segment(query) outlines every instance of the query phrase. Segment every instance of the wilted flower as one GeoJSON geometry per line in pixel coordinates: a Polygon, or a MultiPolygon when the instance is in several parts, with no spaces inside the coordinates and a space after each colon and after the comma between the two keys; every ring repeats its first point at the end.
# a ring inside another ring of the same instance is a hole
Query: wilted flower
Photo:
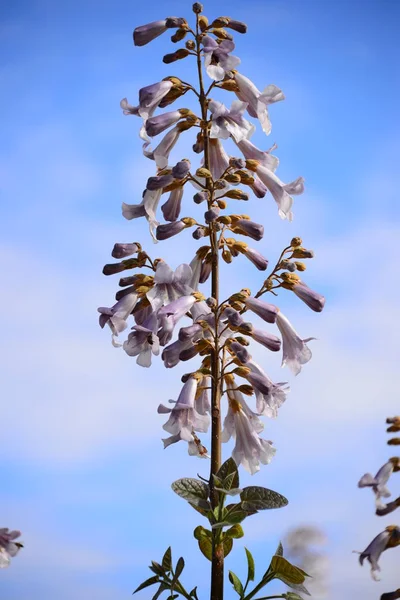
{"type": "Polygon", "coordinates": [[[13,541],[17,538],[21,536],[21,532],[16,530],[11,531],[7,528],[0,528],[0,568],[5,568],[9,566],[12,558],[16,556],[19,551],[23,546],[21,543],[13,541]]]}
{"type": "Polygon", "coordinates": [[[263,430],[264,426],[257,415],[249,408],[242,395],[239,391],[233,389],[234,385],[234,380],[232,375],[227,381],[228,397],[229,406],[227,415],[224,421],[223,430],[221,436],[222,442],[227,442],[233,435],[236,441],[232,456],[238,466],[242,464],[244,468],[252,474],[256,473],[260,468],[260,463],[264,464],[268,464],[276,452],[271,442],[262,439],[257,435],[263,430]]]}
{"type": "Polygon", "coordinates": [[[236,142],[249,138],[253,134],[255,127],[250,122],[243,118],[243,113],[246,108],[246,104],[242,102],[238,101],[233,102],[230,110],[222,103],[211,99],[208,107],[212,114],[211,128],[210,133],[210,138],[228,139],[231,135],[236,142]]]}
{"type": "Polygon", "coordinates": [[[235,80],[240,90],[235,92],[239,99],[248,104],[247,109],[248,113],[253,117],[258,118],[264,132],[268,135],[271,131],[271,124],[269,118],[267,106],[278,101],[284,100],[285,97],[281,90],[275,85],[268,85],[261,93],[252,81],[240,73],[236,72],[235,75],[235,80]]]}
{"type": "Polygon", "coordinates": [[[231,71],[233,69],[240,63],[240,59],[234,56],[230,56],[229,53],[233,51],[235,47],[234,41],[229,40],[224,40],[219,45],[211,36],[205,35],[202,40],[204,56],[204,62],[207,73],[212,80],[219,81],[224,79],[226,73],[231,71]]]}
{"type": "Polygon", "coordinates": [[[379,581],[377,573],[381,570],[379,566],[378,561],[382,553],[389,548],[396,545],[400,542],[400,528],[396,526],[388,526],[384,532],[380,533],[360,555],[359,560],[360,564],[363,565],[363,561],[367,559],[371,566],[371,576],[375,581],[379,581]]]}
{"type": "Polygon", "coordinates": [[[304,340],[300,338],[295,330],[286,317],[280,312],[277,313],[276,323],[282,335],[283,349],[283,353],[282,366],[286,366],[296,375],[301,372],[302,365],[306,364],[311,359],[312,355],[311,351],[305,343],[316,338],[309,337],[304,340]]]}

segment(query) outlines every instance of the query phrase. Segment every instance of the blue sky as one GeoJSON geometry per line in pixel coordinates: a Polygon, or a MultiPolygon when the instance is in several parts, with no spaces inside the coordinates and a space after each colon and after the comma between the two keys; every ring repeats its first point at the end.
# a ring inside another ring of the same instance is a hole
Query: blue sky
{"type": "MultiPolygon", "coordinates": [[[[166,370],[158,363],[148,372],[110,344],[108,334],[97,327],[96,307],[111,304],[117,282],[100,274],[115,241],[139,241],[155,256],[163,256],[173,266],[191,260],[196,246],[188,233],[153,247],[145,223],[124,221],[120,213],[120,202],[136,203],[154,165],[141,156],[137,119],[122,116],[118,103],[125,95],[134,105],[138,89],[173,73],[191,80],[192,66],[188,60],[167,67],[160,59],[172,46],[166,34],[145,48],[132,47],[132,28],[167,15],[190,16],[191,2],[120,2],[43,2],[4,2],[1,9],[0,40],[1,123],[0,159],[2,298],[3,330],[1,356],[3,443],[1,501],[3,526],[22,529],[25,548],[0,579],[3,600],[81,600],[124,600],[147,574],[145,567],[172,543],[175,557],[186,556],[188,586],[207,580],[208,564],[198,552],[191,531],[200,523],[195,513],[170,491],[169,484],[179,476],[207,475],[208,464],[190,458],[179,444],[163,452],[161,443],[163,418],[156,414],[156,406],[179,393],[180,377],[187,367],[166,370]]],[[[205,13],[213,17],[226,14],[248,23],[249,33],[236,39],[241,71],[262,88],[272,82],[283,89],[287,100],[271,107],[272,132],[268,139],[259,131],[253,141],[265,149],[278,143],[279,175],[285,182],[304,175],[307,193],[295,198],[293,223],[281,222],[272,199],[254,200],[245,207],[254,219],[265,223],[266,233],[258,248],[272,261],[291,237],[298,234],[317,254],[303,279],[327,296],[326,311],[317,316],[286,293],[277,300],[303,337],[315,336],[313,359],[296,379],[284,372],[293,389],[277,420],[266,422],[266,431],[278,450],[275,460],[254,477],[243,475],[243,482],[267,486],[288,496],[288,508],[254,517],[245,524],[245,535],[227,561],[229,568],[243,574],[244,543],[254,552],[260,573],[288,527],[309,522],[324,528],[329,539],[325,550],[330,560],[330,600],[374,599],[399,585],[395,572],[398,549],[382,555],[382,583],[371,582],[367,567],[360,569],[352,549],[362,550],[396,515],[380,519],[374,516],[372,495],[355,487],[362,473],[376,470],[394,453],[386,446],[384,419],[399,412],[397,393],[398,315],[398,244],[400,225],[398,204],[400,136],[398,114],[399,83],[397,27],[400,6],[390,0],[340,1],[222,1],[216,12],[205,2],[205,13]]],[[[223,277],[225,290],[258,289],[259,275],[240,259],[223,277]]],[[[283,380],[278,359],[259,352],[258,358],[275,380],[283,380]]],[[[187,133],[171,162],[188,155],[191,142],[187,133]]],[[[400,482],[393,477],[390,488],[398,495],[400,482]]],[[[207,597],[207,586],[200,583],[201,597],[207,597]]],[[[227,586],[227,600],[236,597],[227,586]]]]}

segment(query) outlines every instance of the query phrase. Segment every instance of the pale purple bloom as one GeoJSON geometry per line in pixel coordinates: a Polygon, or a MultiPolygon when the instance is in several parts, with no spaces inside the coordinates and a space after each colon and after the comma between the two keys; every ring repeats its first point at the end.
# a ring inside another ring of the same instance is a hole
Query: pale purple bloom
{"type": "Polygon", "coordinates": [[[207,73],[212,80],[219,81],[224,79],[226,73],[231,71],[233,69],[240,63],[240,59],[234,56],[230,56],[229,53],[234,50],[235,44],[230,40],[223,40],[219,45],[211,36],[205,35],[202,40],[204,57],[204,62],[207,73]]]}
{"type": "Polygon", "coordinates": [[[246,257],[249,260],[258,268],[256,269],[263,271],[267,269],[268,265],[268,260],[264,257],[257,250],[247,247],[241,251],[246,257]]]}
{"type": "Polygon", "coordinates": [[[195,324],[185,327],[181,328],[179,332],[178,339],[183,342],[188,340],[193,341],[195,337],[199,337],[199,333],[201,338],[202,336],[202,332],[203,330],[200,324],[194,323],[195,324]]]}
{"type": "Polygon", "coordinates": [[[257,241],[259,241],[263,238],[264,232],[264,226],[247,219],[240,219],[235,222],[235,226],[239,226],[248,236],[257,241]]]}
{"type": "Polygon", "coordinates": [[[168,200],[161,206],[161,210],[163,214],[165,220],[171,222],[175,221],[179,218],[181,209],[181,203],[183,196],[184,190],[182,186],[171,191],[168,200]]]}
{"type": "Polygon", "coordinates": [[[0,568],[6,568],[10,565],[11,559],[16,556],[19,551],[23,546],[21,543],[13,541],[17,538],[21,536],[21,532],[16,530],[11,531],[7,528],[0,528],[0,568]]]}
{"type": "Polygon", "coordinates": [[[207,192],[203,191],[204,192],[197,192],[193,197],[194,202],[197,204],[199,204],[207,200],[208,200],[209,196],[207,192]]]}
{"type": "MultiPolygon", "coordinates": [[[[209,389],[198,389],[195,400],[195,407],[197,411],[200,415],[205,415],[211,412],[211,407],[209,395],[209,389]]],[[[204,376],[199,383],[199,388],[209,388],[211,383],[210,377],[204,376]]]]}
{"type": "Polygon", "coordinates": [[[206,260],[202,261],[202,262],[200,274],[199,283],[205,283],[209,277],[211,273],[212,269],[212,265],[211,261],[204,261],[206,260]]]}
{"type": "Polygon", "coordinates": [[[132,105],[128,102],[127,98],[123,98],[120,102],[120,107],[122,108],[124,116],[125,115],[132,115],[139,116],[139,108],[137,105],[136,107],[132,105]]]}
{"type": "Polygon", "coordinates": [[[261,198],[265,197],[266,193],[268,192],[268,188],[264,185],[257,175],[254,172],[253,176],[254,178],[254,182],[249,185],[253,192],[257,198],[261,198]]]}
{"type": "Polygon", "coordinates": [[[371,487],[375,495],[376,503],[377,507],[381,508],[384,505],[380,502],[380,498],[388,498],[391,494],[386,485],[389,479],[392,474],[394,469],[394,463],[390,460],[382,466],[374,477],[369,473],[365,473],[358,483],[358,488],[371,487]]]}
{"type": "Polygon", "coordinates": [[[275,323],[276,321],[277,314],[279,310],[276,306],[265,302],[256,298],[251,297],[247,297],[244,301],[246,307],[253,312],[258,316],[265,321],[269,323],[275,323]]]}
{"type": "Polygon", "coordinates": [[[128,257],[138,252],[140,247],[135,243],[115,243],[112,253],[112,256],[117,259],[120,259],[128,257]]]}
{"type": "Polygon", "coordinates": [[[167,167],[168,163],[169,155],[173,148],[177,142],[181,133],[181,128],[177,125],[170,130],[163,138],[158,145],[153,151],[145,151],[145,155],[149,158],[154,159],[158,168],[163,169],[167,167]]]}
{"type": "Polygon", "coordinates": [[[276,336],[268,332],[257,329],[253,329],[250,334],[253,339],[265,347],[272,351],[279,351],[281,347],[281,340],[276,336]]]}
{"type": "Polygon", "coordinates": [[[149,23],[145,25],[135,28],[133,34],[134,46],[144,46],[164,33],[167,29],[166,23],[166,19],[163,19],[149,23]]]}
{"type": "Polygon", "coordinates": [[[245,469],[252,474],[256,473],[260,468],[260,463],[268,465],[275,453],[275,449],[272,446],[271,442],[261,439],[258,434],[263,430],[263,424],[258,417],[248,406],[240,392],[232,389],[233,385],[228,383],[227,386],[228,390],[229,406],[227,415],[224,421],[224,427],[221,436],[221,442],[227,442],[233,435],[235,438],[235,446],[232,453],[232,457],[238,466],[242,464],[245,469]]]}
{"type": "Polygon", "coordinates": [[[146,295],[154,311],[158,310],[160,306],[168,304],[182,296],[188,296],[192,291],[190,284],[192,274],[192,270],[190,266],[184,263],[177,267],[175,271],[164,261],[160,260],[157,265],[154,277],[154,286],[148,291],[146,295]]]}
{"type": "Polygon", "coordinates": [[[245,364],[246,363],[251,359],[251,356],[247,349],[238,342],[233,342],[230,344],[230,348],[235,355],[240,361],[241,362],[245,364]]]}
{"type": "Polygon", "coordinates": [[[103,307],[98,307],[98,312],[100,313],[99,322],[102,329],[107,324],[108,324],[113,334],[112,339],[114,343],[114,336],[118,336],[118,334],[125,330],[127,326],[127,320],[132,311],[137,303],[138,297],[134,292],[126,295],[111,308],[103,307]]]}
{"type": "Polygon", "coordinates": [[[311,309],[316,312],[320,312],[323,310],[325,302],[325,297],[311,289],[305,284],[303,282],[294,284],[291,288],[296,295],[311,309]]]}
{"type": "Polygon", "coordinates": [[[173,85],[172,81],[167,80],[155,83],[140,89],[139,92],[139,102],[138,111],[140,116],[146,121],[154,112],[163,98],[171,89],[173,85]]]}
{"type": "Polygon", "coordinates": [[[132,328],[134,331],[128,335],[128,339],[123,343],[123,348],[129,356],[137,356],[137,364],[143,367],[150,367],[151,365],[152,354],[157,356],[160,351],[160,346],[158,336],[156,335],[157,325],[157,318],[154,313],[150,318],[141,325],[137,325],[132,328]]]}
{"type": "Polygon", "coordinates": [[[283,184],[282,182],[272,171],[260,164],[258,164],[256,173],[268,189],[273,197],[279,208],[278,213],[282,219],[288,219],[290,222],[293,218],[293,214],[291,210],[293,203],[293,199],[290,194],[297,195],[304,193],[304,179],[300,177],[288,184],[283,184]]]}
{"type": "Polygon", "coordinates": [[[166,368],[172,368],[177,365],[180,361],[180,354],[187,349],[191,348],[192,344],[192,340],[189,339],[184,341],[178,340],[167,346],[164,349],[161,356],[162,359],[166,368]]]}
{"type": "Polygon", "coordinates": [[[250,122],[243,118],[243,113],[246,108],[246,103],[238,101],[233,102],[230,110],[222,103],[211,99],[208,107],[212,114],[210,134],[210,138],[228,139],[231,135],[235,142],[239,142],[250,137],[256,128],[250,122]]]}
{"type": "Polygon", "coordinates": [[[192,275],[191,279],[189,283],[190,287],[195,291],[197,291],[199,285],[202,267],[202,261],[196,254],[192,260],[190,264],[190,267],[192,271],[192,275]]]}
{"type": "Polygon", "coordinates": [[[226,152],[223,146],[218,138],[209,138],[209,158],[210,170],[214,181],[218,180],[226,170],[229,166],[229,157],[226,152]]]}
{"type": "Polygon", "coordinates": [[[359,561],[362,566],[365,559],[367,559],[371,566],[371,576],[376,581],[380,581],[377,574],[381,570],[378,562],[381,555],[388,547],[389,542],[392,536],[396,538],[400,536],[400,529],[389,527],[383,532],[376,536],[366,549],[360,554],[359,561]]]}
{"type": "Polygon", "coordinates": [[[246,159],[257,160],[260,164],[264,166],[273,172],[276,170],[279,165],[279,159],[275,156],[270,153],[271,150],[267,151],[262,151],[258,148],[251,142],[247,139],[243,139],[236,143],[238,147],[242,152],[246,159]]]}
{"type": "Polygon", "coordinates": [[[173,436],[179,435],[181,440],[193,441],[192,431],[207,432],[209,424],[209,416],[199,414],[195,408],[195,399],[199,380],[194,377],[190,377],[183,386],[176,403],[174,407],[170,409],[162,404],[159,405],[158,412],[161,414],[171,413],[168,420],[162,428],[173,436]]]}
{"type": "Polygon", "coordinates": [[[306,343],[314,338],[301,339],[286,317],[280,311],[277,315],[276,323],[282,336],[283,348],[283,353],[282,366],[286,366],[296,375],[300,373],[302,366],[310,360],[312,356],[311,350],[309,348],[306,343]]]}
{"type": "Polygon", "coordinates": [[[186,224],[181,221],[175,221],[170,223],[159,225],[156,230],[156,239],[160,241],[168,239],[178,234],[186,228],[186,224]]]}
{"type": "Polygon", "coordinates": [[[175,164],[177,165],[172,168],[172,174],[175,179],[181,180],[185,178],[188,174],[190,172],[191,164],[189,160],[188,159],[184,159],[175,164]]]}
{"type": "Polygon", "coordinates": [[[129,220],[145,216],[149,224],[150,232],[154,240],[156,241],[154,234],[154,229],[158,226],[158,222],[156,219],[156,213],[162,193],[162,189],[152,191],[150,190],[145,190],[141,203],[136,205],[131,205],[124,203],[122,205],[122,213],[125,218],[129,220]]]}
{"type": "Polygon", "coordinates": [[[160,308],[157,315],[159,319],[160,328],[158,335],[162,346],[166,345],[171,340],[174,328],[177,323],[192,307],[196,300],[196,299],[192,294],[187,296],[183,296],[160,308]]]}
{"type": "Polygon", "coordinates": [[[257,413],[272,418],[276,418],[278,414],[278,410],[286,400],[286,396],[290,389],[286,382],[273,383],[272,381],[261,367],[251,359],[245,366],[251,369],[252,381],[248,376],[247,378],[254,387],[256,399],[256,405],[257,413]],[[253,378],[258,374],[259,378],[253,378]],[[263,390],[260,389],[262,386],[263,390]]]}
{"type": "Polygon", "coordinates": [[[171,172],[160,176],[153,176],[147,179],[146,189],[152,191],[158,190],[168,186],[173,182],[174,178],[171,172]]]}
{"type": "Polygon", "coordinates": [[[179,110],[175,110],[152,117],[147,119],[145,127],[146,127],[146,132],[150,137],[154,137],[164,131],[171,126],[175,124],[182,118],[182,114],[179,110]]]}
{"type": "Polygon", "coordinates": [[[231,307],[226,307],[221,316],[221,319],[227,319],[229,323],[230,324],[235,327],[239,326],[244,322],[242,317],[239,312],[234,309],[231,307]]]}
{"type": "Polygon", "coordinates": [[[208,224],[216,220],[219,216],[220,212],[220,208],[218,207],[212,207],[211,209],[207,210],[204,214],[205,222],[208,224]]]}
{"type": "Polygon", "coordinates": [[[271,124],[269,117],[267,106],[273,103],[283,100],[285,97],[281,90],[276,86],[272,84],[268,85],[261,93],[252,81],[240,73],[235,73],[235,80],[239,88],[239,91],[235,92],[239,99],[248,104],[247,109],[250,116],[258,118],[264,132],[268,135],[271,131],[271,124]]]}

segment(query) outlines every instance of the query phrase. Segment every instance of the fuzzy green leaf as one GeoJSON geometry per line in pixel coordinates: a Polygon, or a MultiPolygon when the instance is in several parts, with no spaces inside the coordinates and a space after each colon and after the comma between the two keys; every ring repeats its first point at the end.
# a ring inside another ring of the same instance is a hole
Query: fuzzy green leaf
{"type": "Polygon", "coordinates": [[[239,475],[237,466],[235,462],[231,456],[227,461],[224,462],[217,473],[217,477],[223,482],[223,486],[225,489],[238,488],[239,486],[239,475]]]}
{"type": "Polygon", "coordinates": [[[202,509],[207,510],[211,507],[208,501],[209,490],[209,486],[205,483],[197,479],[191,478],[183,478],[171,483],[172,490],[178,495],[186,500],[191,504],[202,509]]]}
{"type": "Polygon", "coordinates": [[[233,539],[238,539],[244,536],[244,532],[240,524],[235,524],[229,529],[224,533],[224,537],[229,537],[233,539]]]}
{"type": "Polygon", "coordinates": [[[133,593],[134,594],[143,589],[152,585],[156,583],[159,583],[159,579],[158,576],[154,576],[146,580],[135,589],[133,593]]]}
{"type": "Polygon", "coordinates": [[[161,594],[165,591],[169,589],[168,585],[164,584],[166,583],[161,583],[161,584],[155,595],[153,596],[152,600],[157,600],[161,594]]]}
{"type": "MultiPolygon", "coordinates": [[[[212,538],[207,535],[201,535],[200,540],[198,537],[198,543],[200,550],[205,557],[210,561],[212,561],[212,538]]],[[[230,538],[224,538],[223,541],[224,557],[228,556],[228,555],[232,549],[233,545],[233,540],[230,538]]]]}
{"type": "Polygon", "coordinates": [[[234,589],[242,599],[244,593],[243,586],[239,578],[231,571],[229,571],[229,580],[232,584],[234,589]]]}
{"type": "Polygon", "coordinates": [[[302,571],[288,561],[284,558],[276,555],[272,557],[272,558],[269,570],[273,573],[274,577],[279,579],[285,583],[290,586],[293,584],[298,585],[303,584],[305,580],[305,576],[302,571]]]}
{"type": "Polygon", "coordinates": [[[250,514],[244,510],[241,503],[237,503],[235,504],[231,504],[226,506],[226,511],[223,516],[224,521],[232,525],[238,523],[242,522],[250,514]]]}
{"type": "Polygon", "coordinates": [[[195,539],[199,540],[203,537],[208,537],[206,538],[212,539],[212,532],[206,529],[202,526],[197,526],[194,531],[193,534],[195,538],[195,539]]]}
{"type": "Polygon", "coordinates": [[[248,569],[248,573],[247,577],[248,581],[254,581],[255,575],[255,564],[254,559],[250,551],[245,547],[245,550],[247,558],[248,569]]]}
{"type": "Polygon", "coordinates": [[[242,501],[241,503],[244,510],[262,510],[278,508],[286,506],[288,504],[288,500],[280,494],[272,490],[257,486],[251,486],[244,488],[240,496],[242,501]]]}
{"type": "Polygon", "coordinates": [[[162,566],[158,563],[154,561],[151,561],[151,566],[149,567],[151,571],[155,573],[157,575],[164,576],[165,572],[162,566]]]}

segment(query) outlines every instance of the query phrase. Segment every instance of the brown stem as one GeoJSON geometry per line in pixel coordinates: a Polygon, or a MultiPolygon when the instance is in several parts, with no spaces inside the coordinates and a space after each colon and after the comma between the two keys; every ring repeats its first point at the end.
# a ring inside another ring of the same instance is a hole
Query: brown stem
{"type": "MultiPolygon", "coordinates": [[[[214,488],[213,475],[217,473],[221,465],[221,427],[220,404],[221,397],[220,378],[218,323],[217,311],[215,309],[215,325],[214,350],[211,357],[212,361],[211,418],[211,458],[210,481],[210,496],[213,509],[218,506],[218,493],[214,488]]],[[[217,530],[213,530],[213,539],[210,600],[223,600],[224,566],[224,554],[223,545],[217,541],[217,530]]],[[[199,83],[199,100],[203,125],[204,147],[204,168],[210,169],[209,152],[209,137],[207,123],[207,97],[204,88],[201,60],[200,33],[198,19],[196,14],[196,42],[197,64],[199,83]]],[[[211,284],[211,295],[216,301],[217,308],[219,303],[219,256],[216,226],[211,222],[210,227],[210,239],[212,259],[211,284]]],[[[209,195],[208,207],[211,207],[213,200],[213,183],[211,178],[207,178],[206,185],[209,195]]]]}

